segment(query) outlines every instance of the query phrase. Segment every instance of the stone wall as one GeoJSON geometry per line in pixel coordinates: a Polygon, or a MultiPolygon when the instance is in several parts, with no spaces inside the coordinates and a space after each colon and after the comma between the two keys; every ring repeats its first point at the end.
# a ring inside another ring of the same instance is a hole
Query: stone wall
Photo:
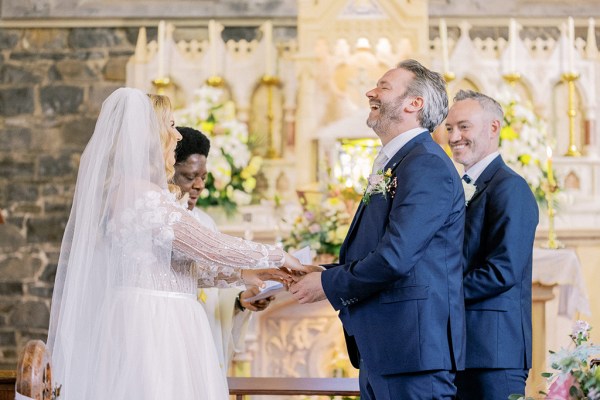
{"type": "Polygon", "coordinates": [[[92,132],[102,101],[116,88],[125,85],[125,64],[133,51],[138,29],[82,28],[66,29],[0,29],[0,209],[5,211],[5,223],[0,225],[0,369],[16,367],[18,349],[30,338],[46,339],[51,295],[61,239],[70,209],[79,157],[92,132]]]}

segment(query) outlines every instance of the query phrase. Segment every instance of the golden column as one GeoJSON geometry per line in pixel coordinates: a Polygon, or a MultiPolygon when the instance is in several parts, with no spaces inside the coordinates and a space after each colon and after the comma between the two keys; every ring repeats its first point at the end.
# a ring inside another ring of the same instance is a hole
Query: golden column
{"type": "Polygon", "coordinates": [[[575,102],[575,81],[579,78],[579,74],[574,72],[567,72],[562,74],[562,78],[564,82],[566,82],[568,89],[568,107],[567,114],[569,118],[569,144],[568,149],[564,156],[576,157],[581,156],[581,152],[578,149],[575,143],[575,119],[576,115],[575,102]]]}
{"type": "Polygon", "coordinates": [[[261,79],[261,83],[266,86],[267,92],[267,120],[268,126],[267,147],[266,158],[271,159],[279,158],[279,152],[275,147],[275,139],[274,118],[275,120],[274,111],[273,92],[275,87],[279,86],[280,80],[276,76],[265,74],[261,79]]]}

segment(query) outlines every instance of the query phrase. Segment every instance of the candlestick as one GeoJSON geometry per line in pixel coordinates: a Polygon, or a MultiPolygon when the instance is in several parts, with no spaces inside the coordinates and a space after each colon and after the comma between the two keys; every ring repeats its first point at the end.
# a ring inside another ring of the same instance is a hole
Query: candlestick
{"type": "Polygon", "coordinates": [[[268,77],[273,75],[273,63],[272,46],[273,42],[272,29],[272,22],[267,20],[263,26],[263,30],[264,38],[263,40],[265,44],[265,54],[266,66],[265,73],[268,77]]]}
{"type": "Polygon", "coordinates": [[[216,52],[217,30],[215,21],[211,19],[208,26],[209,40],[209,68],[210,76],[217,76],[216,57],[217,59],[216,52]]]}
{"type": "Polygon", "coordinates": [[[262,84],[266,85],[267,93],[267,116],[268,126],[267,147],[266,158],[272,159],[279,158],[279,152],[276,150],[274,137],[275,133],[274,124],[273,93],[273,88],[281,83],[277,77],[270,75],[264,75],[261,80],[262,84]]]}
{"type": "Polygon", "coordinates": [[[518,33],[517,32],[517,25],[515,19],[511,17],[509,25],[509,73],[513,75],[516,71],[516,41],[518,33]]]}
{"type": "Polygon", "coordinates": [[[445,19],[441,19],[439,23],[439,27],[441,44],[442,53],[443,73],[445,74],[449,72],[449,59],[448,48],[447,31],[447,27],[445,19]]]}
{"type": "Polygon", "coordinates": [[[568,56],[567,63],[567,72],[571,73],[575,73],[574,66],[574,53],[575,49],[574,30],[574,21],[572,17],[569,16],[567,26],[568,45],[567,52],[568,56]]]}
{"type": "Polygon", "coordinates": [[[165,77],[164,70],[165,58],[164,60],[165,54],[165,39],[166,29],[165,20],[160,20],[158,27],[158,35],[157,39],[158,47],[158,75],[157,79],[161,79],[165,77]]]}
{"type": "Polygon", "coordinates": [[[152,81],[152,83],[155,87],[156,89],[156,93],[160,95],[165,95],[166,93],[166,89],[170,86],[171,82],[169,78],[170,77],[164,77],[162,78],[157,78],[152,81]]]}
{"type": "Polygon", "coordinates": [[[552,164],[552,148],[549,146],[547,146],[547,160],[546,164],[547,172],[547,176],[548,182],[550,186],[554,186],[555,184],[553,173],[552,164]]]}
{"type": "Polygon", "coordinates": [[[575,118],[577,113],[575,106],[575,86],[574,82],[579,78],[579,74],[572,72],[567,72],[562,75],[562,79],[567,83],[568,95],[568,107],[567,114],[569,118],[569,144],[567,152],[566,151],[565,156],[570,156],[577,157],[582,155],[575,144],[575,118]]]}

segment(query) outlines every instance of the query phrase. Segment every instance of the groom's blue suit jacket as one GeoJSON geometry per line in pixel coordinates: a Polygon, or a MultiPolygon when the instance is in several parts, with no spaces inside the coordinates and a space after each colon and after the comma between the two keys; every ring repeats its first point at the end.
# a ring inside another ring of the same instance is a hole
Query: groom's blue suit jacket
{"type": "Polygon", "coordinates": [[[466,368],[521,368],[526,369],[531,367],[532,331],[531,318],[532,250],[536,227],[538,223],[538,207],[532,192],[525,180],[509,168],[499,155],[486,168],[475,183],[477,191],[468,203],[464,247],[465,264],[464,279],[467,331],[467,345],[466,368]]]}
{"type": "Polygon", "coordinates": [[[372,195],[369,204],[360,204],[341,250],[339,265],[326,266],[321,279],[326,296],[339,315],[344,327],[349,354],[353,365],[357,368],[361,357],[370,373],[389,374],[441,369],[445,370],[462,369],[464,365],[464,342],[465,336],[464,303],[462,284],[462,251],[465,211],[465,199],[460,177],[449,158],[432,138],[429,132],[424,131],[401,148],[386,165],[397,179],[397,187],[393,196],[372,195]]]}

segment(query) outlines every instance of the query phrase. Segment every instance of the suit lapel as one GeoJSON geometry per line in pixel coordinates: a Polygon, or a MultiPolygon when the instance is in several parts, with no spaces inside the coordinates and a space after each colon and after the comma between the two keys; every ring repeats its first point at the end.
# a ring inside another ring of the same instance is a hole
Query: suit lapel
{"type": "MultiPolygon", "coordinates": [[[[389,160],[384,169],[384,171],[390,168],[394,172],[398,167],[406,156],[418,144],[427,141],[432,141],[430,132],[425,130],[407,143],[389,160]]],[[[361,201],[360,204],[354,217],[344,242],[340,250],[340,260],[342,260],[348,243],[348,241],[362,216],[363,212],[367,205],[361,201]]]]}
{"type": "Polygon", "coordinates": [[[468,203],[472,203],[486,188],[489,182],[494,176],[499,169],[505,165],[505,164],[501,156],[498,156],[489,164],[478,178],[475,183],[476,191],[468,203]]]}

